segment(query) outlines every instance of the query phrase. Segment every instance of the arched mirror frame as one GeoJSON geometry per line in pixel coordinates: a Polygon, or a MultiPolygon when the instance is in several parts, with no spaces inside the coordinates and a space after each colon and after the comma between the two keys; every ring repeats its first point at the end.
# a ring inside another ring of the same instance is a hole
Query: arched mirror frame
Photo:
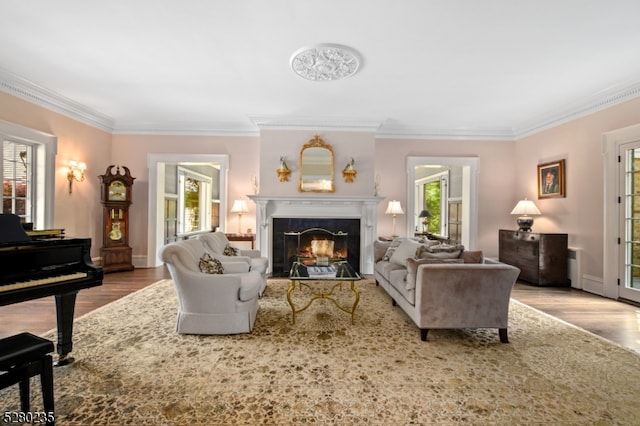
{"type": "Polygon", "coordinates": [[[416,211],[415,181],[416,177],[415,170],[416,166],[431,164],[448,165],[458,166],[462,167],[463,178],[462,199],[463,197],[462,226],[462,237],[461,242],[465,247],[472,248],[477,247],[478,223],[478,199],[477,195],[478,185],[478,176],[479,158],[475,157],[417,157],[409,156],[407,159],[407,212],[406,228],[407,235],[413,235],[418,218],[412,212],[416,211]]]}
{"type": "Polygon", "coordinates": [[[317,134],[315,137],[309,140],[302,148],[300,152],[299,164],[300,166],[298,192],[335,192],[334,175],[334,156],[332,146],[328,144],[321,138],[317,134]],[[329,183],[329,188],[322,188],[321,178],[318,182],[310,181],[305,181],[305,164],[303,160],[305,150],[310,149],[311,148],[327,149],[330,162],[330,170],[326,179],[329,183]],[[318,188],[314,187],[317,185],[321,187],[318,188]],[[305,189],[305,183],[307,187],[305,189]]]}

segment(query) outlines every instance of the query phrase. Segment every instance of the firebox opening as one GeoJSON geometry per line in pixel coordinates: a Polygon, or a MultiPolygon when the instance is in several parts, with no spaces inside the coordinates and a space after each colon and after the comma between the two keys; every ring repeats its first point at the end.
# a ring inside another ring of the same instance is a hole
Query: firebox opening
{"type": "Polygon", "coordinates": [[[318,219],[274,218],[273,251],[273,261],[272,276],[288,276],[291,267],[294,262],[298,261],[306,265],[324,266],[334,262],[347,261],[358,273],[360,265],[360,219],[318,219]]]}

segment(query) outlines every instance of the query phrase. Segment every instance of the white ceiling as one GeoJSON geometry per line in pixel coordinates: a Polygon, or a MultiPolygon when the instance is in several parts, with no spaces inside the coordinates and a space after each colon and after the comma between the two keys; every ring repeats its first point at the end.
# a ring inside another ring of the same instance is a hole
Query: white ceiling
{"type": "Polygon", "coordinates": [[[0,7],[0,90],[49,106],[115,133],[256,133],[261,126],[325,126],[375,128],[380,136],[482,137],[514,138],[640,95],[640,0],[319,0],[117,0],[103,1],[71,0],[2,0],[0,7]],[[335,82],[311,82],[298,77],[290,68],[290,57],[298,48],[317,43],[341,43],[358,51],[364,62],[355,76],[335,82]]]}

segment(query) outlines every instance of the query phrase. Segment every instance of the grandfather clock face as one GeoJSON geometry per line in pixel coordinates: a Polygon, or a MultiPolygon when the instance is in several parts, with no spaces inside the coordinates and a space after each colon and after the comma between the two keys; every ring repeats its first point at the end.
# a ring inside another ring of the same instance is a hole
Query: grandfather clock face
{"type": "Polygon", "coordinates": [[[121,180],[115,180],[109,184],[108,189],[107,199],[110,201],[126,201],[126,186],[121,180]]]}

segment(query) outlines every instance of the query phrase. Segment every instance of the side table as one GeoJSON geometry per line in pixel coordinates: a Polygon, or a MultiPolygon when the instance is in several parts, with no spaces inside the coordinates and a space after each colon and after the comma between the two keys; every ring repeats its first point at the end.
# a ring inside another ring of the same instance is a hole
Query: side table
{"type": "Polygon", "coordinates": [[[251,249],[254,249],[255,243],[255,238],[256,238],[255,234],[245,234],[229,233],[225,233],[225,234],[227,238],[230,242],[250,242],[251,249]]]}

